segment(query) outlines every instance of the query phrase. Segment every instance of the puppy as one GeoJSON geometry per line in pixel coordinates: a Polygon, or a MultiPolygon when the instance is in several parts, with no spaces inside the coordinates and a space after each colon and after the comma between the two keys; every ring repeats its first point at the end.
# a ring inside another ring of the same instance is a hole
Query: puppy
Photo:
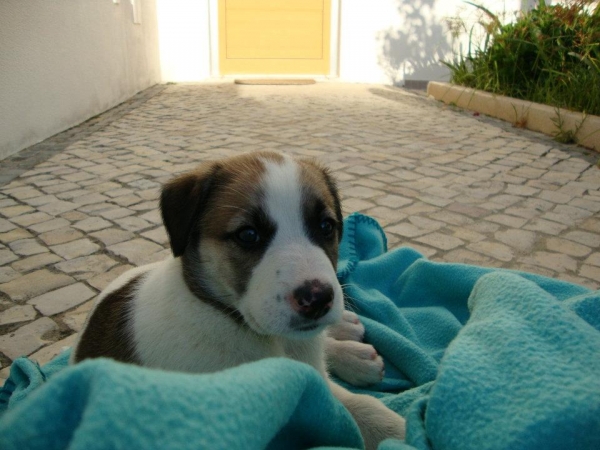
{"type": "MultiPolygon", "coordinates": [[[[348,329],[351,338],[360,339],[360,324],[351,313],[344,314],[343,292],[336,278],[336,265],[343,224],[339,197],[335,184],[328,171],[311,161],[298,161],[276,153],[263,152],[242,155],[203,165],[195,171],[179,176],[164,186],[160,200],[160,208],[174,258],[130,270],[111,283],[99,296],[72,354],[72,362],[99,357],[109,357],[120,361],[169,370],[199,373],[215,372],[267,357],[287,357],[310,364],[327,380],[333,394],[347,407],[359,426],[367,448],[376,448],[380,441],[389,437],[404,439],[404,420],[373,397],[354,394],[331,382],[327,374],[324,349],[327,326],[337,324],[338,335],[348,329]]],[[[365,360],[376,361],[372,354],[365,360]]]]}

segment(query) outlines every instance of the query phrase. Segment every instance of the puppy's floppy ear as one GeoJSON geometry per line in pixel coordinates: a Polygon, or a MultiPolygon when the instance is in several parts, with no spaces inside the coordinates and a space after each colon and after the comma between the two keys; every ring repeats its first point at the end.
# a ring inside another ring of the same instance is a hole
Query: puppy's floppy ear
{"type": "Polygon", "coordinates": [[[328,168],[322,166],[318,166],[323,175],[328,188],[330,192],[334,199],[334,205],[336,217],[338,224],[338,240],[341,241],[343,232],[343,217],[341,203],[336,181],[328,168]]]}
{"type": "Polygon", "coordinates": [[[160,203],[161,215],[169,237],[172,252],[175,257],[181,256],[186,249],[201,213],[204,208],[208,198],[219,168],[218,164],[210,164],[195,171],[183,174],[165,184],[161,192],[160,203]]]}
{"type": "Polygon", "coordinates": [[[313,159],[306,159],[301,161],[305,163],[320,175],[324,181],[327,188],[334,200],[334,207],[337,223],[338,221],[338,240],[341,241],[343,232],[343,219],[341,203],[336,181],[328,168],[322,165],[313,159]]]}

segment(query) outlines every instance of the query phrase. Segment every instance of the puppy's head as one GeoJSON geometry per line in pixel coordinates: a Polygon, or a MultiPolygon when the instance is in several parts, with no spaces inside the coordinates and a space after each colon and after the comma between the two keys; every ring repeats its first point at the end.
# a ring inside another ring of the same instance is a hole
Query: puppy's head
{"type": "Polygon", "coordinates": [[[261,152],[243,155],[203,165],[199,169],[176,178],[164,187],[161,198],[161,210],[174,256],[181,258],[186,284],[197,296],[233,318],[244,322],[258,333],[296,338],[309,337],[340,319],[343,309],[343,296],[335,271],[342,230],[342,218],[339,197],[334,183],[327,170],[311,161],[298,161],[276,153],[261,152]]]}

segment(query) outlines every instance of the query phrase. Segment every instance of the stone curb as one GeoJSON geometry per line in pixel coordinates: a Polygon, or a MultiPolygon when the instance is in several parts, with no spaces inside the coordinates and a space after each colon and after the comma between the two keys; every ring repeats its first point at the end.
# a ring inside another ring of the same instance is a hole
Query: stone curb
{"type": "Polygon", "coordinates": [[[588,115],[542,104],[497,95],[483,91],[440,82],[428,82],[427,94],[447,104],[451,104],[503,120],[534,131],[538,131],[551,136],[555,136],[559,130],[557,124],[558,120],[562,121],[562,129],[574,132],[578,144],[590,148],[600,151],[600,116],[588,115]]]}

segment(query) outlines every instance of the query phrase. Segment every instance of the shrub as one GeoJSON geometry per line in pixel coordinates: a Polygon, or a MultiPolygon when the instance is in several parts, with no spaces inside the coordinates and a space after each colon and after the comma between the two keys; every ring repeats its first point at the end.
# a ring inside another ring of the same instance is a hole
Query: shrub
{"type": "Polygon", "coordinates": [[[564,5],[548,5],[542,0],[534,9],[520,14],[515,22],[503,24],[496,15],[482,6],[467,1],[485,14],[486,20],[480,23],[484,28],[486,36],[482,46],[456,58],[451,62],[443,62],[451,69],[451,81],[456,84],[504,95],[584,112],[600,116],[600,3],[592,0],[573,0],[564,5]]]}

